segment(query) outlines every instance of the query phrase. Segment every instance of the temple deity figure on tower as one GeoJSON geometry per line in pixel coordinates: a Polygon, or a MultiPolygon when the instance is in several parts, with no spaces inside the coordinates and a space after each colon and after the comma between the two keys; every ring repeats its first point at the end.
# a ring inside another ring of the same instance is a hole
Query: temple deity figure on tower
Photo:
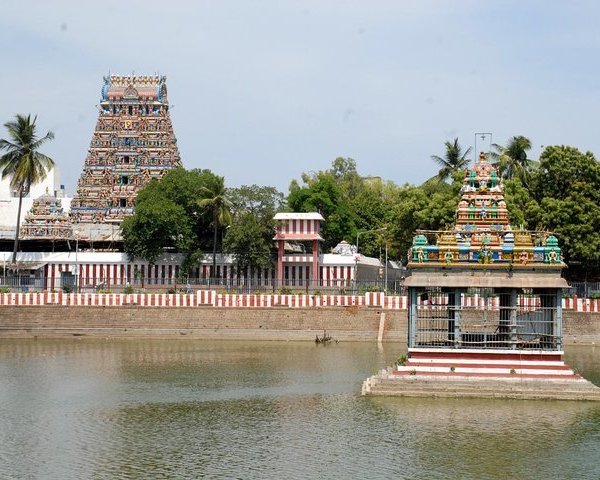
{"type": "Polygon", "coordinates": [[[120,223],[125,216],[131,214],[137,193],[153,178],[160,178],[173,168],[180,168],[182,165],[169,113],[166,80],[165,76],[110,75],[104,77],[101,91],[100,110],[96,127],[84,164],[83,172],[78,182],[78,187],[72,203],[71,215],[75,218],[88,218],[98,223],[120,223]],[[127,192],[128,198],[109,209],[106,202],[97,202],[97,198],[109,198],[115,185],[119,185],[125,168],[127,176],[135,180],[131,184],[131,191],[127,192]],[[162,169],[151,172],[147,170],[142,173],[141,165],[145,163],[136,159],[146,157],[159,157],[162,169]],[[156,132],[160,136],[161,142],[146,141],[143,132],[147,130],[156,132]],[[158,113],[160,119],[157,123],[154,118],[158,113]]]}

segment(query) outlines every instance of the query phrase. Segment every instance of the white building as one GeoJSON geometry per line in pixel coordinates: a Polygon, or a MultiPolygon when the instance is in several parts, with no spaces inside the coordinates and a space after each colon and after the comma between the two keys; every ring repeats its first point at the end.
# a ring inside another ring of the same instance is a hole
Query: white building
{"type": "MultiPolygon", "coordinates": [[[[49,193],[61,199],[65,212],[69,211],[72,198],[65,195],[64,185],[60,185],[58,168],[56,166],[49,171],[46,177],[42,182],[32,185],[29,192],[23,196],[21,214],[21,222],[25,215],[31,208],[35,199],[47,193],[49,193]]],[[[12,190],[10,186],[10,176],[0,180],[0,237],[6,238],[10,238],[14,237],[17,217],[19,198],[18,193],[12,190]]]]}

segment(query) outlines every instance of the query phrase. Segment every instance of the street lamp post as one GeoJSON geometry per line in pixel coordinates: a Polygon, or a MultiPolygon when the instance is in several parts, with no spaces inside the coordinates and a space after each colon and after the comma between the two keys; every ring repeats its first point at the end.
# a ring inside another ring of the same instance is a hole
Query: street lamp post
{"type": "Polygon", "coordinates": [[[388,245],[386,240],[385,249],[385,292],[387,296],[388,286],[388,245]]]}
{"type": "Polygon", "coordinates": [[[78,252],[79,231],[75,230],[74,232],[76,240],[75,262],[75,284],[76,292],[79,293],[79,273],[78,252]]]}
{"type": "Polygon", "coordinates": [[[220,284],[222,285],[226,285],[226,279],[224,273],[225,266],[224,247],[224,237],[227,231],[231,226],[232,225],[229,225],[225,226],[221,231],[221,259],[220,284]]]}
{"type": "Polygon", "coordinates": [[[373,233],[377,232],[386,231],[387,229],[387,227],[381,227],[383,228],[374,229],[370,230],[362,231],[357,232],[356,243],[356,252],[358,255],[359,239],[360,235],[366,234],[369,233],[373,233]]]}
{"type": "MultiPolygon", "coordinates": [[[[381,227],[381,228],[357,232],[356,243],[356,253],[355,272],[355,276],[354,280],[356,285],[358,280],[357,275],[358,277],[358,271],[359,249],[358,251],[359,243],[359,239],[360,235],[385,231],[387,230],[387,227],[381,227]]],[[[387,251],[387,243],[386,245],[386,253],[387,251]]],[[[387,274],[387,268],[386,269],[386,276],[387,274]]],[[[387,257],[387,252],[386,255],[387,257]]],[[[386,266],[387,267],[387,263],[386,266]]]]}

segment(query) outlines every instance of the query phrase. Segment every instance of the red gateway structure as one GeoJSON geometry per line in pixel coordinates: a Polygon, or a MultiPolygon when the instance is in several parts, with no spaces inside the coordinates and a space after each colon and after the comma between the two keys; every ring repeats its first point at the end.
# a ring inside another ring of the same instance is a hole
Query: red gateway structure
{"type": "Polygon", "coordinates": [[[277,281],[280,286],[285,284],[286,279],[290,278],[289,268],[284,268],[284,263],[294,263],[293,269],[298,268],[298,272],[293,272],[290,277],[302,279],[308,285],[317,285],[319,280],[319,242],[323,240],[320,233],[321,222],[325,220],[321,214],[314,212],[309,213],[277,213],[274,218],[278,223],[274,238],[278,243],[277,272],[277,281]],[[294,243],[300,247],[300,252],[295,251],[291,254],[285,254],[286,246],[290,246],[294,243]]]}

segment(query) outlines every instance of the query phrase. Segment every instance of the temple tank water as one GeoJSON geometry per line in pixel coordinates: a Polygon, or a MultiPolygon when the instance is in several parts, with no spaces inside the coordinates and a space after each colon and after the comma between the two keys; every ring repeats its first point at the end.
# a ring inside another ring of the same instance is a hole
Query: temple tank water
{"type": "MultiPolygon", "coordinates": [[[[385,344],[381,350],[373,343],[342,343],[318,346],[310,342],[240,342],[181,339],[144,339],[110,340],[80,338],[74,339],[0,340],[0,470],[4,479],[245,478],[327,479],[366,478],[471,478],[475,479],[536,478],[600,478],[600,405],[590,402],[401,398],[366,398],[359,395],[362,380],[391,363],[405,351],[405,345],[385,344]]],[[[566,348],[566,361],[595,383],[600,384],[600,348],[591,346],[566,348]]]]}

